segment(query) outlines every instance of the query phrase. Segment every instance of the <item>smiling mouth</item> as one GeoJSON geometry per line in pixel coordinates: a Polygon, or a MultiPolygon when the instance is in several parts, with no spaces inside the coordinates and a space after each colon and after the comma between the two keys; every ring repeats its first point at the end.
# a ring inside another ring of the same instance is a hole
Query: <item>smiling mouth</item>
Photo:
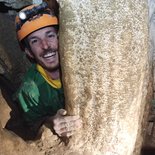
{"type": "Polygon", "coordinates": [[[56,51],[54,52],[49,52],[43,55],[42,57],[47,59],[55,56],[56,55],[56,51]]]}

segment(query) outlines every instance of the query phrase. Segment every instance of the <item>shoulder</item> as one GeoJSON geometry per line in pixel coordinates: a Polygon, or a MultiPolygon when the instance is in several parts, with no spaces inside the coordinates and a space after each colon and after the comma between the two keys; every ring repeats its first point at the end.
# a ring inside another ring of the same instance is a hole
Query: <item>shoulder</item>
{"type": "Polygon", "coordinates": [[[20,87],[19,86],[19,91],[17,92],[28,94],[33,94],[35,91],[36,95],[39,90],[38,89],[38,88],[40,84],[40,83],[44,82],[42,80],[42,78],[39,72],[37,71],[36,66],[37,65],[32,65],[26,73],[27,74],[25,74],[20,87]]]}
{"type": "Polygon", "coordinates": [[[36,68],[36,66],[34,63],[28,70],[25,74],[23,80],[23,82],[31,79],[33,80],[37,79],[38,76],[39,78],[40,74],[36,68]]]}

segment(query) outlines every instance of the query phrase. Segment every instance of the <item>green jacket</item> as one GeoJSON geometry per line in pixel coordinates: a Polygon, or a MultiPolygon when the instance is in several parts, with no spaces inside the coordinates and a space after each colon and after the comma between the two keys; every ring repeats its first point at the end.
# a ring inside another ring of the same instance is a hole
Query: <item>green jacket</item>
{"type": "Polygon", "coordinates": [[[42,120],[42,118],[55,115],[58,109],[64,108],[64,97],[63,88],[61,88],[57,89],[48,84],[36,68],[36,65],[32,65],[32,66],[24,77],[23,82],[17,93],[17,95],[19,102],[20,105],[23,110],[23,115],[25,120],[29,125],[33,125],[36,122],[40,120],[42,120]]]}

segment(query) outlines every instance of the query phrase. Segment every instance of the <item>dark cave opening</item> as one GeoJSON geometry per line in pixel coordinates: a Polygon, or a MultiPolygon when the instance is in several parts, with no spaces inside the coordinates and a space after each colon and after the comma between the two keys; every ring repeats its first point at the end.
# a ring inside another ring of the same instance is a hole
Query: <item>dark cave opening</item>
{"type": "Polygon", "coordinates": [[[9,6],[5,5],[7,3],[5,2],[0,2],[0,13],[8,13],[9,10],[13,10],[18,12],[19,11],[21,10],[19,9],[15,9],[9,6]]]}

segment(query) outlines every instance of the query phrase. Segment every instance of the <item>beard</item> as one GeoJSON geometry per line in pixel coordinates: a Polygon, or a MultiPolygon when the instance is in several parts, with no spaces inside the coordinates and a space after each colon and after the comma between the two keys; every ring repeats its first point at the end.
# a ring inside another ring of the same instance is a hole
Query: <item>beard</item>
{"type": "Polygon", "coordinates": [[[43,51],[43,52],[38,55],[36,55],[32,52],[34,60],[36,60],[34,61],[43,67],[43,68],[49,72],[53,72],[60,69],[59,59],[58,50],[59,49],[52,49],[50,48],[43,51]]]}
{"type": "Polygon", "coordinates": [[[40,64],[43,68],[49,72],[54,72],[60,69],[60,64],[58,63],[57,65],[53,66],[50,67],[49,65],[49,67],[44,65],[40,64]]]}

